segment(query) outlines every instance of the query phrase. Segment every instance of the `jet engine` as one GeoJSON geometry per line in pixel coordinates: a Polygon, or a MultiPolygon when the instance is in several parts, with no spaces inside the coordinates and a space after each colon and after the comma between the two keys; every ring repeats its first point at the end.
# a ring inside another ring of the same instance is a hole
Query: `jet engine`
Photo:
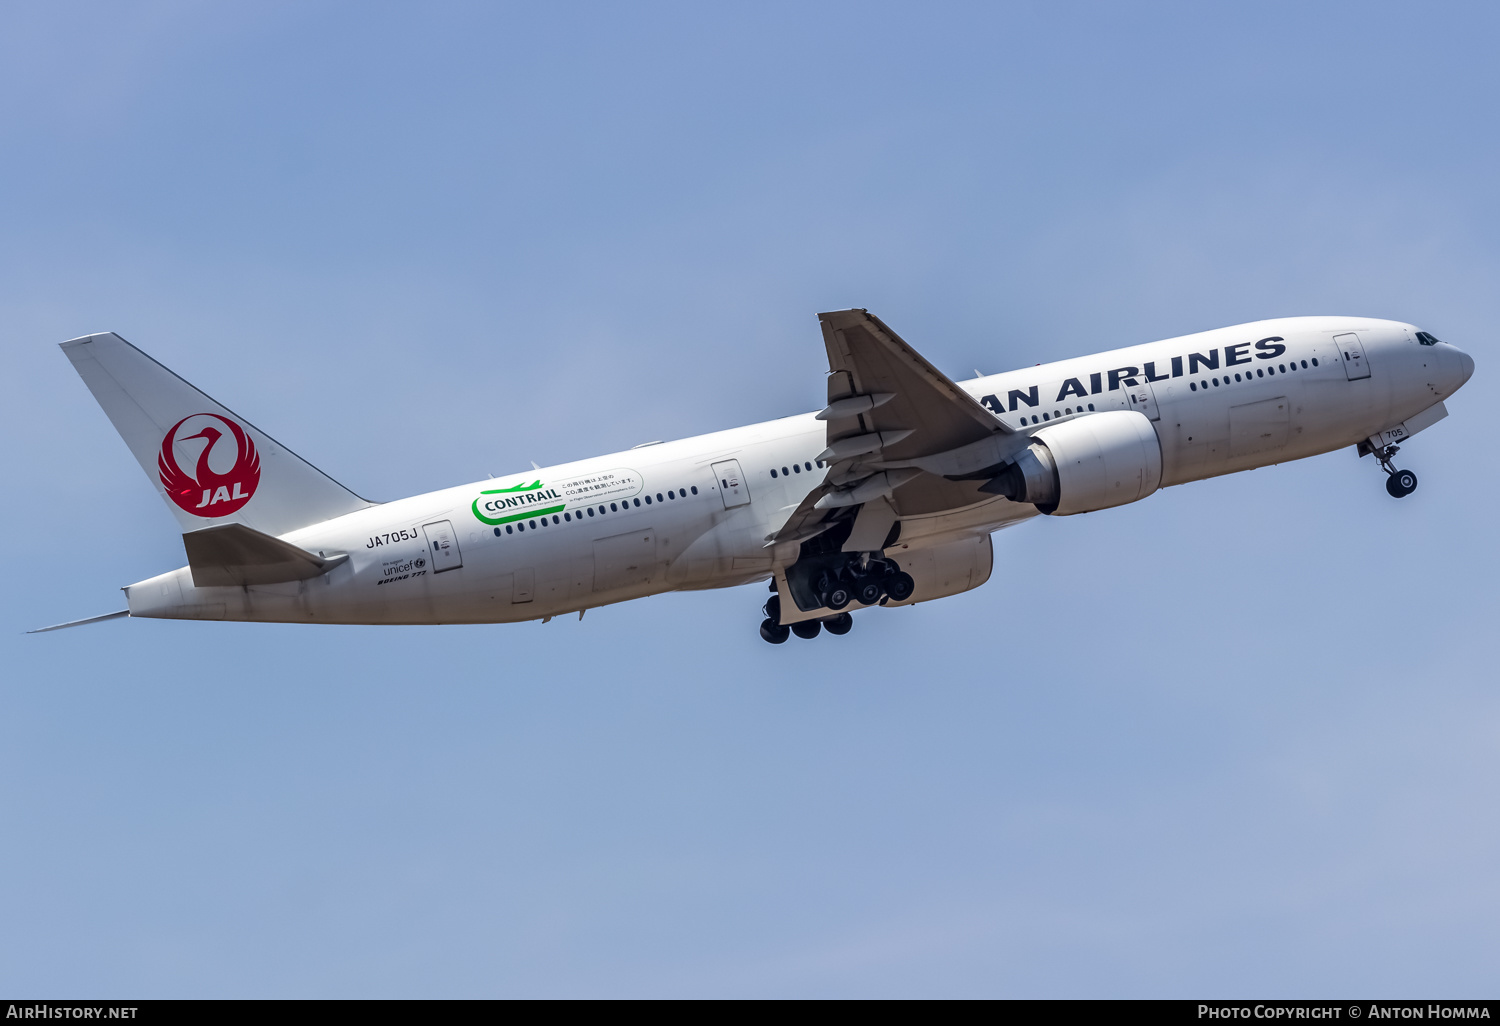
{"type": "Polygon", "coordinates": [[[1041,428],[1033,435],[1033,442],[981,488],[985,491],[1035,505],[1041,512],[1053,515],[1070,515],[1118,506],[1142,499],[1161,487],[1162,457],[1159,439],[1148,417],[1137,411],[1112,411],[1088,415],[1041,428]]]}

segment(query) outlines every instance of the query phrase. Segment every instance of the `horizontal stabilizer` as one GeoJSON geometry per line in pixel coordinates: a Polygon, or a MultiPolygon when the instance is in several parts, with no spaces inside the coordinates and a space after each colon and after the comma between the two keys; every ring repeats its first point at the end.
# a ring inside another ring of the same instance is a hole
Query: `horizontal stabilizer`
{"type": "Polygon", "coordinates": [[[183,539],[194,585],[200,587],[263,585],[311,579],[321,575],[347,559],[347,553],[327,558],[309,552],[289,543],[240,524],[227,524],[185,534],[183,539]]]}
{"type": "Polygon", "coordinates": [[[130,616],[129,609],[111,613],[36,629],[25,632],[28,634],[41,633],[96,623],[130,616]]]}

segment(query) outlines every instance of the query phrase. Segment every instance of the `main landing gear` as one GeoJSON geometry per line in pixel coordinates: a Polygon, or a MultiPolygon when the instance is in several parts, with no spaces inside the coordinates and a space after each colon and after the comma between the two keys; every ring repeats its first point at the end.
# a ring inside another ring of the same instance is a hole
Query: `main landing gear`
{"type": "Polygon", "coordinates": [[[898,602],[911,598],[915,585],[913,579],[890,560],[876,558],[864,563],[852,562],[842,567],[828,569],[819,575],[815,583],[816,592],[824,607],[840,611],[854,599],[866,606],[878,604],[886,596],[898,602]]]}
{"type": "Polygon", "coordinates": [[[1373,451],[1382,469],[1387,473],[1386,490],[1393,498],[1402,498],[1416,490],[1418,482],[1417,476],[1411,470],[1397,470],[1392,463],[1392,459],[1399,450],[1399,446],[1391,445],[1373,451]]]}
{"type": "Polygon", "coordinates": [[[765,617],[760,626],[761,637],[771,644],[782,644],[793,634],[800,638],[810,640],[816,637],[825,629],[832,635],[845,635],[853,628],[852,616],[846,612],[820,620],[800,621],[789,626],[780,624],[780,595],[772,595],[762,608],[765,617]]]}

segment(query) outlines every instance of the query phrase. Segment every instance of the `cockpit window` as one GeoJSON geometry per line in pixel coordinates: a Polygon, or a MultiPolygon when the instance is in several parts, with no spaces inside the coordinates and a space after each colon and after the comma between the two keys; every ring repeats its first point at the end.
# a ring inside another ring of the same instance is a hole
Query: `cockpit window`
{"type": "Polygon", "coordinates": [[[1416,338],[1420,345],[1431,346],[1438,344],[1440,340],[1428,332],[1422,331],[1416,332],[1416,338]]]}

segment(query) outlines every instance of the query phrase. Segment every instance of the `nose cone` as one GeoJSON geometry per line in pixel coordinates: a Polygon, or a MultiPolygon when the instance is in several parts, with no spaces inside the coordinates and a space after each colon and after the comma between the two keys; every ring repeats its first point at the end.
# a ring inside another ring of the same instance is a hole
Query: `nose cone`
{"type": "Polygon", "coordinates": [[[1473,358],[1465,352],[1447,343],[1439,343],[1439,376],[1441,380],[1441,387],[1445,394],[1451,395],[1466,383],[1472,375],[1475,367],[1473,358]]]}
{"type": "Polygon", "coordinates": [[[1460,375],[1459,384],[1460,386],[1469,380],[1473,373],[1475,365],[1472,357],[1461,350],[1456,350],[1459,361],[1460,371],[1460,375]]]}

